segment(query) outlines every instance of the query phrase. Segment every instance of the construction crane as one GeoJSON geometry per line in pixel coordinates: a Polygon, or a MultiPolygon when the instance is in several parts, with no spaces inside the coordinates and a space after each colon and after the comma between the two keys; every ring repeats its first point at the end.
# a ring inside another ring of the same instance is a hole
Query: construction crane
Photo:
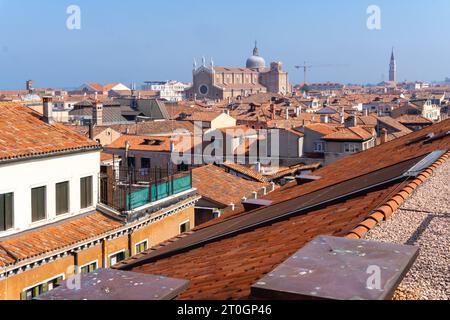
{"type": "Polygon", "coordinates": [[[306,85],[307,78],[307,74],[309,70],[313,68],[328,67],[338,67],[349,66],[347,65],[330,64],[314,65],[308,65],[305,61],[303,65],[297,65],[294,67],[298,70],[303,69],[304,75],[304,80],[303,85],[306,85]]]}

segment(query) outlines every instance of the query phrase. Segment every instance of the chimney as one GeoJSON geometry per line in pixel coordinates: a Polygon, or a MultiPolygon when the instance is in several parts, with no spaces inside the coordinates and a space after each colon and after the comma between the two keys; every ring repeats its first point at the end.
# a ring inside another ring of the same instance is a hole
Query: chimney
{"type": "Polygon", "coordinates": [[[369,112],[368,108],[367,110],[366,108],[364,111],[364,116],[368,116],[369,112]]]}
{"type": "Polygon", "coordinates": [[[252,193],[253,199],[258,199],[258,192],[254,191],[252,193]]]}
{"type": "Polygon", "coordinates": [[[300,116],[302,109],[301,111],[301,107],[297,107],[296,110],[296,117],[299,117],[300,116]]]}
{"type": "Polygon", "coordinates": [[[261,173],[261,163],[259,162],[257,162],[255,168],[258,173],[261,173]]]}
{"type": "Polygon", "coordinates": [[[345,127],[351,128],[353,127],[357,127],[357,117],[354,115],[349,118],[349,119],[346,123],[345,127]]]}
{"type": "Polygon", "coordinates": [[[381,137],[380,141],[382,145],[383,144],[387,142],[388,142],[388,132],[386,128],[383,128],[381,131],[381,137]]]}
{"type": "Polygon", "coordinates": [[[286,120],[289,120],[289,110],[287,107],[285,110],[286,116],[286,120]]]}
{"type": "Polygon", "coordinates": [[[45,96],[47,97],[43,97],[43,114],[44,120],[46,123],[51,125],[54,121],[53,120],[53,106],[52,97],[45,96]]]}
{"type": "Polygon", "coordinates": [[[341,111],[340,120],[342,125],[343,124],[345,123],[345,117],[344,108],[342,108],[341,111]]]}
{"type": "Polygon", "coordinates": [[[272,103],[271,105],[271,119],[274,120],[275,120],[275,107],[272,103]]]}
{"type": "Polygon", "coordinates": [[[89,139],[93,140],[94,138],[94,132],[93,128],[94,126],[93,121],[90,121],[89,124],[89,139]]]}
{"type": "Polygon", "coordinates": [[[95,101],[93,105],[93,121],[94,125],[101,126],[103,125],[103,104],[102,104],[97,101],[95,101]]]}

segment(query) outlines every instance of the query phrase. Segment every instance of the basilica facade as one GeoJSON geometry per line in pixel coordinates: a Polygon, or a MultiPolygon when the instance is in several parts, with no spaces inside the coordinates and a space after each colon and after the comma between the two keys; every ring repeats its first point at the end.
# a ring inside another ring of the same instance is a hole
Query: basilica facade
{"type": "Polygon", "coordinates": [[[218,100],[232,98],[242,97],[258,93],[275,93],[285,95],[292,93],[292,87],[289,82],[288,73],[283,70],[283,66],[281,62],[272,62],[268,68],[264,59],[259,55],[259,51],[256,44],[252,56],[246,60],[246,68],[234,67],[222,67],[214,66],[213,61],[207,66],[205,58],[199,67],[194,61],[193,76],[193,85],[186,92],[187,99],[205,99],[218,100]]]}

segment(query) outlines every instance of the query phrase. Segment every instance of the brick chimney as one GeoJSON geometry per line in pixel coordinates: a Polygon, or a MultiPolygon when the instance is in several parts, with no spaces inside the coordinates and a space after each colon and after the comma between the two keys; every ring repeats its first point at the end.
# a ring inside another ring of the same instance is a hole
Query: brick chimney
{"type": "Polygon", "coordinates": [[[54,122],[53,117],[53,106],[52,97],[45,96],[47,97],[43,97],[43,116],[44,120],[46,123],[51,125],[54,122]]]}
{"type": "Polygon", "coordinates": [[[97,101],[96,100],[93,104],[93,121],[94,125],[101,126],[103,125],[103,104],[102,104],[97,101]]]}
{"type": "Polygon", "coordinates": [[[381,131],[381,135],[380,140],[381,144],[383,144],[387,142],[388,142],[388,132],[386,128],[383,128],[381,131]]]}

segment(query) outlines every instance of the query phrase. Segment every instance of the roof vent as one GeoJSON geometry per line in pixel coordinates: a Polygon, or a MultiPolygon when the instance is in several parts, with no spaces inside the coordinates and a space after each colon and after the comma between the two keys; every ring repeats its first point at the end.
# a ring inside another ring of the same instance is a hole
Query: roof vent
{"type": "Polygon", "coordinates": [[[323,236],[318,236],[295,254],[251,287],[251,291],[254,298],[291,300],[310,299],[347,300],[390,300],[398,286],[418,256],[419,251],[417,247],[360,240],[323,236]]]}
{"type": "Polygon", "coordinates": [[[242,202],[243,205],[246,212],[250,211],[263,207],[268,206],[272,204],[272,201],[268,200],[260,199],[249,199],[247,200],[242,202]]]}
{"type": "Polygon", "coordinates": [[[315,181],[319,180],[322,178],[319,176],[310,175],[304,174],[302,174],[295,177],[296,180],[298,185],[300,185],[315,181]]]}

